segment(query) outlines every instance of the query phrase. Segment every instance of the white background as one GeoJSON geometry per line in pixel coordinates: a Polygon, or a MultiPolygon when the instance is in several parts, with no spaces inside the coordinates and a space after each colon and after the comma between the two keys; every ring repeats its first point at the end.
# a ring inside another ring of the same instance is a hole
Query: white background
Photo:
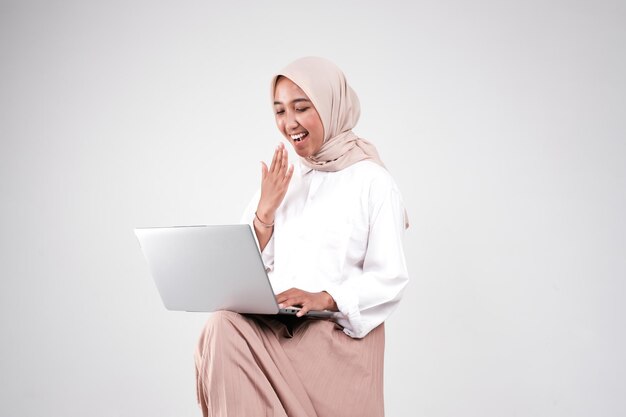
{"type": "Polygon", "coordinates": [[[165,311],[133,234],[133,227],[235,222],[259,184],[260,159],[268,160],[281,137],[275,128],[268,94],[271,75],[296,57],[322,55],[340,65],[360,97],[363,111],[355,132],[375,143],[402,191],[412,224],[405,242],[411,278],[403,303],[387,323],[386,406],[388,417],[626,416],[626,309],[623,301],[626,294],[626,4],[618,1],[289,1],[0,1],[0,416],[197,416],[192,350],[207,315],[165,311]]]}

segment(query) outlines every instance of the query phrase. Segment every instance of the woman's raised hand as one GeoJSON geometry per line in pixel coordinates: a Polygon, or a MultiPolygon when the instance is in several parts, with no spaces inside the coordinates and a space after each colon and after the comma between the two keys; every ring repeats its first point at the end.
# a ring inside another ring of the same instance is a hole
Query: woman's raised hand
{"type": "Polygon", "coordinates": [[[289,166],[287,151],[281,142],[275,151],[270,167],[268,168],[266,164],[262,161],[262,174],[261,195],[257,209],[257,215],[263,223],[272,224],[274,220],[275,213],[282,202],[287,191],[294,170],[293,165],[289,166]]]}

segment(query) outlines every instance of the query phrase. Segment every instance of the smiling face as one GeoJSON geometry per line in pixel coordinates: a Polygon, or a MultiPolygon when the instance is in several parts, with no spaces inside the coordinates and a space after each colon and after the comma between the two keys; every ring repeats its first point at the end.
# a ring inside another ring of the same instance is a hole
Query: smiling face
{"type": "Polygon", "coordinates": [[[274,108],[276,123],[279,130],[292,145],[299,156],[304,157],[308,157],[317,153],[321,147],[324,141],[324,128],[320,116],[307,95],[303,92],[301,88],[289,79],[285,77],[280,77],[276,83],[274,95],[274,108]]]}

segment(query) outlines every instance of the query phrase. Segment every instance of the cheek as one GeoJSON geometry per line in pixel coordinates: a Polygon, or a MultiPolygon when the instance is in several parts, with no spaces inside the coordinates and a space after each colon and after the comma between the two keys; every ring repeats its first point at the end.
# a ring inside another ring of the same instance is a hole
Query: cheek
{"type": "Polygon", "coordinates": [[[276,124],[277,127],[280,132],[284,132],[284,122],[280,119],[276,118],[275,120],[276,124]]]}
{"type": "Polygon", "coordinates": [[[316,114],[312,114],[306,118],[306,126],[308,131],[323,135],[323,126],[320,121],[318,116],[316,114]]]}
{"type": "Polygon", "coordinates": [[[317,136],[320,143],[323,143],[324,141],[324,130],[323,125],[319,124],[316,124],[315,129],[316,136],[317,136]]]}

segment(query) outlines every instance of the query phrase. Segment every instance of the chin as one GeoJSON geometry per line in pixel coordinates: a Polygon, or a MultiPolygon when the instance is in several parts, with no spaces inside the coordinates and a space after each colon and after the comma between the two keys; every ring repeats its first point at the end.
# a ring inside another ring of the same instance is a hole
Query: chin
{"type": "Polygon", "coordinates": [[[298,150],[294,144],[292,143],[291,142],[292,148],[297,155],[303,158],[305,158],[311,155],[312,154],[307,151],[309,150],[304,149],[298,150]]]}

